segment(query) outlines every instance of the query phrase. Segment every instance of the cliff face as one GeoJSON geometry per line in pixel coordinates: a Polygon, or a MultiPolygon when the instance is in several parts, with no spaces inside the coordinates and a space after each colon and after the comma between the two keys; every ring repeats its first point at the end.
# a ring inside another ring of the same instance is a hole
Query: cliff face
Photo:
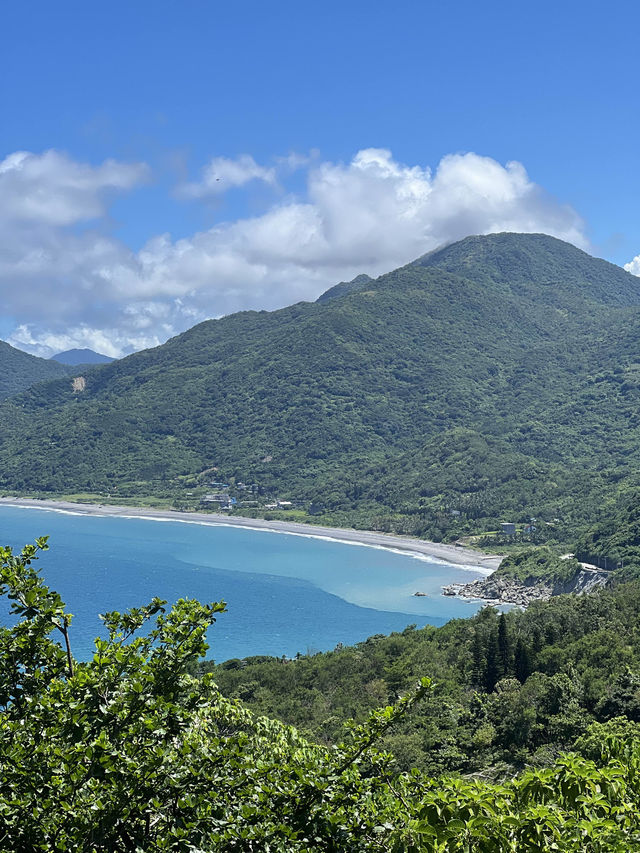
{"type": "Polygon", "coordinates": [[[605,586],[611,574],[605,571],[588,569],[583,568],[573,579],[567,582],[554,586],[553,591],[553,595],[569,593],[588,593],[599,587],[605,586]]]}

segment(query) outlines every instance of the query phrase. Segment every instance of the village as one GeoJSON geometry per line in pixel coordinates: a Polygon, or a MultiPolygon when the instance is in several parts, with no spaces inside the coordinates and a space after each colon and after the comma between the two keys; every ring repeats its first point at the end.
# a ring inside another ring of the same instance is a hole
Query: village
{"type": "MultiPolygon", "coordinates": [[[[237,508],[242,509],[259,508],[269,510],[290,510],[294,508],[294,502],[290,500],[284,500],[269,498],[267,504],[258,499],[260,488],[257,483],[247,484],[239,481],[233,485],[227,483],[215,481],[210,481],[205,485],[215,490],[201,495],[199,499],[200,505],[204,508],[219,511],[229,511],[237,508]],[[240,498],[231,494],[231,491],[253,497],[244,497],[240,498]]],[[[186,492],[188,496],[193,496],[193,493],[186,492]]]]}

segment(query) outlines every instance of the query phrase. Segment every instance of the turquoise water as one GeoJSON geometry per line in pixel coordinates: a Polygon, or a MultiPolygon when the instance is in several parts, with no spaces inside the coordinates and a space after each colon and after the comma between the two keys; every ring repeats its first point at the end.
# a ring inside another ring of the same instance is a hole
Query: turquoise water
{"type": "Polygon", "coordinates": [[[73,652],[78,659],[88,659],[93,651],[93,638],[102,632],[98,613],[137,606],[157,595],[171,602],[181,597],[194,597],[203,601],[226,600],[228,608],[209,632],[209,656],[217,660],[260,654],[287,655],[332,649],[339,643],[354,644],[374,634],[403,630],[409,623],[440,625],[452,618],[472,616],[479,605],[441,596],[442,584],[475,580],[479,573],[385,549],[355,545],[316,538],[240,528],[148,519],[84,516],[37,509],[0,506],[0,544],[19,548],[41,535],[49,535],[50,550],[40,556],[39,566],[48,584],[59,592],[74,616],[72,631],[73,652]],[[428,597],[413,597],[417,590],[428,593],[428,597]]]}

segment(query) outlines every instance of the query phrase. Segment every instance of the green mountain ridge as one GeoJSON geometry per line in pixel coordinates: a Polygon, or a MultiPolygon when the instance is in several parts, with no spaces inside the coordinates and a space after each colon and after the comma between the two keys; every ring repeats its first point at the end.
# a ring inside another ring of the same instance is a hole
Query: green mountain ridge
{"type": "Polygon", "coordinates": [[[6,398],[19,393],[39,382],[44,381],[68,374],[68,369],[62,365],[30,354],[13,347],[6,342],[0,341],[0,399],[6,398]]]}
{"type": "Polygon", "coordinates": [[[591,522],[603,497],[635,483],[640,470],[638,401],[640,397],[640,280],[621,269],[546,235],[499,234],[465,239],[323,302],[301,303],[273,312],[244,312],[200,324],[162,345],[90,371],[84,392],[74,391],[68,378],[45,384],[3,403],[0,433],[0,488],[48,492],[85,490],[137,494],[163,492],[178,497],[190,477],[216,466],[227,482],[258,482],[261,492],[316,506],[337,523],[371,526],[438,538],[489,528],[505,515],[522,522],[533,516],[570,527],[591,522]]]}
{"type": "Polygon", "coordinates": [[[316,302],[323,302],[361,290],[373,279],[366,274],[361,274],[348,282],[341,282],[330,288],[319,296],[316,302]]]}
{"type": "Polygon", "coordinates": [[[623,307],[638,305],[640,289],[637,278],[614,264],[592,256],[572,245],[543,234],[515,235],[507,232],[488,236],[473,236],[426,254],[414,263],[444,270],[511,291],[515,289],[530,293],[536,299],[558,308],[565,301],[574,309],[576,296],[582,296],[588,303],[623,307]]]}

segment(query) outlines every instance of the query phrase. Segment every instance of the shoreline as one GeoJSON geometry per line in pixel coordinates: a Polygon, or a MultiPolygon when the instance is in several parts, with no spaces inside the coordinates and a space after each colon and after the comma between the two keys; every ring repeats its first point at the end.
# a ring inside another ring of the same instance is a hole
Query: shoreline
{"type": "Polygon", "coordinates": [[[30,498],[0,497],[0,506],[9,506],[56,511],[91,516],[129,517],[162,521],[175,521],[214,526],[230,526],[293,535],[309,536],[352,544],[384,548],[403,552],[423,558],[432,558],[449,564],[476,570],[489,574],[496,570],[503,558],[496,555],[486,555],[468,548],[372,531],[363,531],[350,528],[335,528],[290,521],[245,518],[241,516],[230,516],[219,513],[204,513],[98,504],[73,503],[68,501],[30,498]]]}

